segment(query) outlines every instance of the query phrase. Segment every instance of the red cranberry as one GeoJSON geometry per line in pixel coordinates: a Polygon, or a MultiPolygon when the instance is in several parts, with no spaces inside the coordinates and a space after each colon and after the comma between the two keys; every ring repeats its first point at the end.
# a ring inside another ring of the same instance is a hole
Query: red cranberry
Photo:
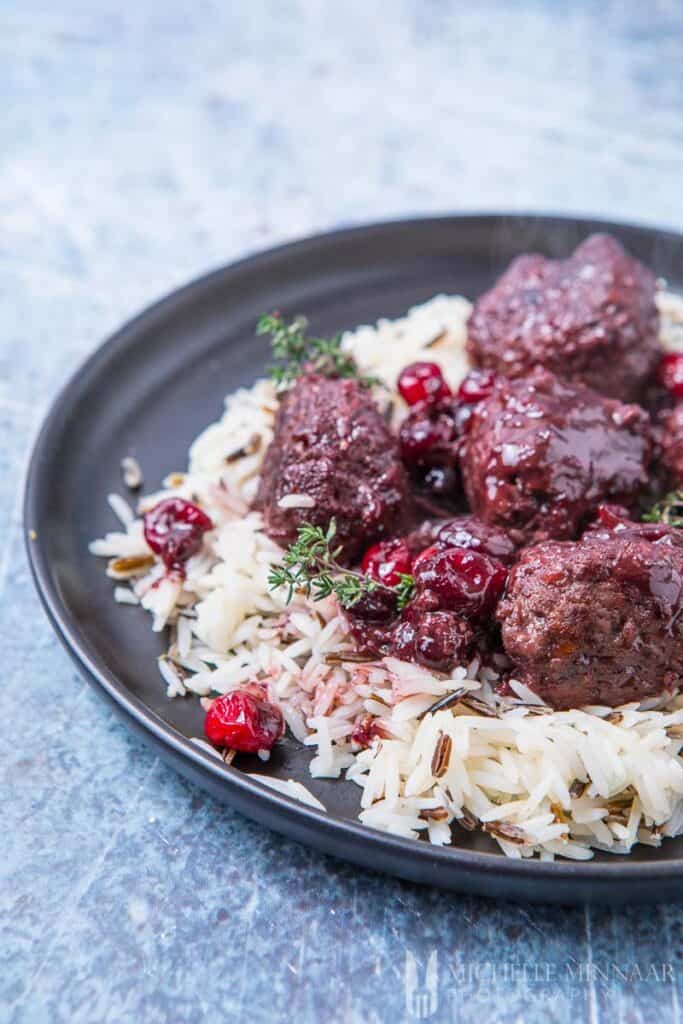
{"type": "Polygon", "coordinates": [[[667,353],[661,358],[658,369],[658,377],[662,386],[676,398],[683,398],[683,353],[667,353]]]}
{"type": "Polygon", "coordinates": [[[452,399],[445,399],[430,404],[421,403],[408,415],[401,425],[399,439],[402,458],[408,466],[441,464],[456,457],[460,435],[456,421],[457,403],[452,399]]]}
{"type": "Polygon", "coordinates": [[[437,499],[450,497],[458,488],[459,478],[455,468],[451,466],[433,466],[426,470],[423,479],[423,484],[428,491],[437,499]]]}
{"type": "Polygon", "coordinates": [[[421,402],[434,402],[451,395],[450,389],[444,379],[441,369],[435,362],[419,361],[406,366],[401,372],[398,379],[398,390],[408,405],[413,406],[421,402]]]}
{"type": "Polygon", "coordinates": [[[473,644],[474,636],[472,629],[466,621],[448,610],[423,613],[416,627],[414,646],[416,661],[431,669],[446,671],[457,665],[467,662],[473,644]]]}
{"type": "Polygon", "coordinates": [[[454,414],[454,424],[458,434],[463,437],[469,430],[471,419],[476,403],[467,403],[461,402],[456,408],[454,414]]]}
{"type": "Polygon", "coordinates": [[[270,750],[284,731],[283,717],[279,709],[267,701],[243,691],[237,691],[215,699],[207,713],[204,726],[205,734],[211,743],[219,747],[227,747],[242,752],[255,753],[261,750],[270,750]]]}
{"type": "Polygon", "coordinates": [[[607,529],[612,530],[624,529],[625,524],[630,524],[630,515],[628,511],[625,507],[617,505],[599,505],[597,515],[597,520],[599,524],[607,529]]]}
{"type": "Polygon", "coordinates": [[[405,611],[393,634],[392,653],[401,660],[415,661],[433,670],[448,671],[457,665],[467,661],[474,641],[474,634],[472,628],[466,620],[453,611],[424,611],[411,605],[405,611]]]}
{"type": "Polygon", "coordinates": [[[671,544],[683,545],[683,537],[681,531],[662,522],[637,522],[631,519],[628,510],[618,505],[599,505],[596,521],[590,524],[583,538],[589,540],[601,540],[607,538],[612,534],[617,533],[628,539],[637,538],[643,538],[653,543],[667,537],[671,544]]]}
{"type": "Polygon", "coordinates": [[[396,593],[382,588],[378,588],[372,591],[364,593],[353,605],[347,609],[347,614],[353,618],[364,620],[368,622],[383,623],[394,618],[398,610],[396,593]]]}
{"type": "Polygon", "coordinates": [[[401,426],[399,437],[402,460],[408,465],[416,464],[439,444],[442,435],[437,425],[433,423],[429,416],[408,417],[401,426]]]}
{"type": "Polygon", "coordinates": [[[385,586],[394,587],[401,583],[401,574],[409,574],[411,570],[412,558],[409,548],[405,541],[401,539],[395,539],[375,544],[367,550],[362,560],[361,566],[363,573],[385,586]]]}
{"type": "Polygon", "coordinates": [[[497,380],[497,375],[494,371],[487,369],[473,369],[467,375],[461,383],[456,396],[464,403],[471,404],[481,401],[490,395],[497,380]]]}
{"type": "Polygon", "coordinates": [[[144,516],[144,533],[147,543],[153,552],[161,557],[168,570],[182,571],[183,563],[199,551],[204,533],[214,528],[212,521],[202,510],[192,503],[180,498],[169,498],[159,503],[144,516]]]}
{"type": "Polygon", "coordinates": [[[440,608],[461,612],[465,615],[474,617],[491,612],[501,595],[507,578],[507,570],[499,561],[474,551],[460,548],[453,548],[443,551],[438,551],[430,557],[422,557],[416,561],[413,572],[418,590],[418,601],[421,591],[430,593],[437,599],[440,608]]]}
{"type": "Polygon", "coordinates": [[[511,564],[515,559],[517,548],[504,530],[486,524],[472,516],[459,516],[445,523],[440,529],[437,536],[437,544],[440,549],[455,548],[467,548],[492,557],[506,565],[511,564]]]}
{"type": "Polygon", "coordinates": [[[415,574],[422,563],[429,560],[441,550],[438,544],[434,544],[422,550],[417,556],[413,563],[413,574],[415,574]]]}

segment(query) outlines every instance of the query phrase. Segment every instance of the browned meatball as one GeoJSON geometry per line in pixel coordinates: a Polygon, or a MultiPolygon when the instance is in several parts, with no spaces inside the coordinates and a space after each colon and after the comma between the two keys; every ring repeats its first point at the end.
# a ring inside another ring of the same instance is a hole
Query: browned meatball
{"type": "Polygon", "coordinates": [[[599,504],[608,501],[631,506],[648,483],[648,466],[653,452],[649,416],[639,407],[608,399],[583,386],[562,381],[547,370],[537,368],[522,380],[499,379],[491,395],[474,408],[462,454],[462,469],[465,489],[473,513],[489,525],[504,528],[517,544],[553,539],[572,539],[578,535],[599,504]]]}
{"type": "Polygon", "coordinates": [[[468,352],[475,365],[488,367],[511,377],[523,376],[533,365],[542,365],[563,376],[586,384],[605,394],[625,400],[636,399],[660,357],[658,313],[654,302],[655,278],[651,271],[627,254],[615,239],[607,235],[593,235],[583,242],[566,261],[549,260],[538,254],[523,255],[514,261],[492,289],[477,300],[468,325],[468,352]]]}
{"type": "Polygon", "coordinates": [[[263,512],[267,533],[278,542],[284,544],[294,541],[299,526],[306,522],[325,527],[334,516],[337,526],[337,539],[343,549],[342,557],[350,561],[358,556],[374,541],[400,530],[410,505],[407,477],[398,456],[396,442],[368,391],[355,380],[309,375],[300,379],[282,398],[276,422],[274,438],[265,456],[255,507],[263,512]],[[282,507],[282,500],[291,495],[304,496],[303,507],[282,507]]]}
{"type": "Polygon", "coordinates": [[[683,533],[665,529],[656,540],[639,534],[638,524],[634,528],[588,534],[580,542],[549,542],[524,550],[509,578],[506,595],[497,608],[504,648],[515,666],[512,674],[556,708],[581,707],[591,703],[614,706],[651,697],[681,686],[683,677],[683,533]]]}
{"type": "Polygon", "coordinates": [[[683,404],[679,404],[671,410],[663,414],[661,421],[662,428],[661,443],[661,460],[670,486],[677,488],[683,487],[683,404]]]}

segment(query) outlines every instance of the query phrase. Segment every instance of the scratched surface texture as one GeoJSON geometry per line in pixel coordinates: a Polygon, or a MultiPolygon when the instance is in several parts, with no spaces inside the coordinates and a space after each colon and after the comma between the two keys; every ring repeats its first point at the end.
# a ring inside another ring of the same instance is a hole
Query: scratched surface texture
{"type": "Polygon", "coordinates": [[[114,719],[68,663],[38,606],[22,552],[20,495],[26,458],[40,418],[59,385],[101,338],[145,304],[192,276],[261,247],[340,225],[400,215],[499,208],[588,213],[683,228],[683,10],[679,3],[463,4],[444,0],[225,2],[213,0],[117,3],[112,0],[1,0],[0,5],[0,603],[5,672],[0,694],[0,772],[2,776],[2,847],[0,851],[0,1021],[32,1022],[349,1021],[457,1020],[470,1022],[678,1021],[683,984],[683,905],[630,909],[626,890],[623,910],[535,908],[453,896],[366,874],[287,842],[214,803],[166,769],[114,719]]]}

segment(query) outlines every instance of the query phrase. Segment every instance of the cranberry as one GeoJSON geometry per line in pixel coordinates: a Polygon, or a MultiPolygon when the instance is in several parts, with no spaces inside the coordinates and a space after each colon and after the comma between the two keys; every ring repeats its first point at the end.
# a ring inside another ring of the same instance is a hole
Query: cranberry
{"type": "Polygon", "coordinates": [[[454,467],[450,466],[433,466],[426,470],[423,479],[423,483],[427,490],[436,498],[448,498],[457,490],[459,479],[458,475],[454,467]]]}
{"type": "MultiPolygon", "coordinates": [[[[450,392],[442,393],[436,391],[427,399],[415,400],[414,408],[402,423],[399,434],[399,441],[402,460],[423,487],[437,498],[452,498],[458,494],[460,483],[458,460],[463,437],[468,431],[474,405],[490,394],[497,378],[490,370],[474,370],[463,380],[456,398],[450,392]]],[[[433,364],[413,364],[419,366],[433,364]]]]}
{"type": "Polygon", "coordinates": [[[422,563],[429,560],[441,550],[438,544],[434,544],[422,550],[413,562],[413,574],[415,574],[422,563]]]}
{"type": "Polygon", "coordinates": [[[372,591],[364,593],[347,611],[353,617],[370,622],[385,622],[395,617],[398,610],[398,604],[396,594],[390,590],[378,588],[372,591]]]}
{"type": "Polygon", "coordinates": [[[438,446],[442,438],[438,424],[432,422],[429,415],[410,417],[401,425],[399,437],[402,460],[408,465],[413,465],[419,463],[421,459],[438,446]]]}
{"type": "Polygon", "coordinates": [[[459,516],[445,523],[440,529],[437,536],[438,549],[457,548],[473,549],[480,553],[494,558],[506,565],[510,564],[515,560],[516,546],[504,530],[486,524],[472,516],[459,516]]]}
{"type": "Polygon", "coordinates": [[[583,538],[587,540],[599,540],[608,539],[612,534],[617,533],[627,539],[642,538],[654,543],[665,538],[671,543],[677,546],[683,545],[683,536],[680,530],[663,522],[637,522],[632,520],[627,509],[617,505],[601,505],[598,509],[597,519],[590,524],[583,538]]]}
{"type": "Polygon", "coordinates": [[[501,563],[494,559],[474,551],[461,548],[452,548],[417,559],[413,570],[418,591],[418,601],[422,592],[435,596],[440,608],[461,612],[465,615],[474,617],[491,612],[501,595],[507,578],[507,570],[501,563]]]}
{"type": "Polygon", "coordinates": [[[406,366],[401,372],[398,379],[398,390],[408,405],[413,406],[421,402],[434,402],[450,396],[451,392],[443,377],[442,371],[436,363],[424,361],[419,361],[406,366]]]}
{"type": "Polygon", "coordinates": [[[463,402],[467,404],[474,404],[488,397],[492,391],[497,379],[497,374],[493,371],[489,369],[475,369],[470,371],[461,383],[456,396],[463,402]]]}
{"type": "Polygon", "coordinates": [[[597,518],[599,524],[609,530],[615,530],[623,529],[626,523],[630,525],[630,515],[628,511],[625,507],[617,505],[601,505],[598,507],[597,518]]]}
{"type": "Polygon", "coordinates": [[[401,574],[409,574],[411,570],[412,558],[409,548],[405,541],[401,539],[395,539],[375,544],[366,551],[361,564],[362,572],[376,581],[390,587],[396,587],[401,581],[401,574]]]}
{"type": "Polygon", "coordinates": [[[658,377],[662,386],[676,398],[683,398],[683,353],[668,353],[661,358],[658,369],[658,377]]]}
{"type": "Polygon", "coordinates": [[[462,664],[467,661],[473,644],[474,635],[468,623],[453,612],[446,611],[426,612],[417,623],[414,645],[416,661],[431,669],[446,671],[455,665],[462,664]]]}
{"type": "Polygon", "coordinates": [[[219,747],[227,747],[242,752],[255,753],[261,750],[270,750],[284,731],[283,717],[279,709],[267,701],[244,691],[237,691],[215,699],[207,713],[204,724],[205,734],[211,743],[219,747]]]}
{"type": "Polygon", "coordinates": [[[469,430],[471,419],[476,403],[461,403],[456,408],[454,414],[454,424],[458,434],[463,437],[469,430]]]}
{"type": "Polygon", "coordinates": [[[460,433],[456,421],[457,403],[451,398],[432,403],[421,403],[408,415],[401,425],[399,439],[402,458],[408,466],[442,464],[454,459],[457,454],[460,433]]]}
{"type": "Polygon", "coordinates": [[[192,503],[180,498],[169,498],[159,503],[144,516],[144,533],[147,543],[154,553],[160,556],[166,568],[172,571],[182,571],[182,565],[200,549],[204,533],[214,528],[212,521],[202,510],[192,503]]]}
{"type": "Polygon", "coordinates": [[[423,611],[414,607],[408,607],[394,632],[393,643],[393,652],[399,659],[415,661],[433,670],[446,671],[467,661],[474,641],[473,628],[461,617],[453,611],[423,611]]]}

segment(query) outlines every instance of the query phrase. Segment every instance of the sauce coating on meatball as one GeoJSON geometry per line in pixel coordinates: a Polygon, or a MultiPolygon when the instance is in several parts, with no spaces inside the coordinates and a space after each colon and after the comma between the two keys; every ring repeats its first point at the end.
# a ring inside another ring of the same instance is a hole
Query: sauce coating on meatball
{"type": "Polygon", "coordinates": [[[506,595],[497,607],[505,652],[515,664],[513,674],[555,708],[571,708],[594,704],[614,706],[651,697],[683,684],[683,538],[669,528],[656,539],[638,528],[655,524],[624,524],[618,529],[603,529],[586,535],[579,542],[548,542],[525,549],[509,577],[506,595]]]}
{"type": "Polygon", "coordinates": [[[653,446],[649,416],[639,407],[604,398],[588,388],[561,380],[547,370],[537,368],[524,378],[515,380],[499,379],[490,397],[475,407],[460,457],[465,489],[472,511],[488,525],[504,528],[517,544],[553,539],[574,539],[602,502],[614,502],[631,506],[646,487],[653,446]]]}
{"type": "Polygon", "coordinates": [[[312,374],[301,378],[282,398],[276,421],[274,438],[265,456],[255,507],[263,512],[268,534],[280,544],[289,544],[296,538],[297,528],[306,522],[326,528],[333,517],[337,521],[337,542],[342,546],[342,557],[349,561],[361,555],[371,542],[396,532],[410,513],[411,502],[406,473],[400,461],[396,442],[368,390],[352,379],[336,379],[312,374]]]}
{"type": "Polygon", "coordinates": [[[614,237],[595,234],[584,241],[567,260],[550,260],[539,254],[526,254],[515,259],[493,288],[476,302],[468,324],[468,352],[474,364],[514,377],[525,375],[534,365],[541,365],[567,378],[592,386],[601,393],[628,401],[636,399],[657,365],[661,351],[658,336],[659,319],[654,300],[656,281],[650,269],[628,255],[614,237]]]}

